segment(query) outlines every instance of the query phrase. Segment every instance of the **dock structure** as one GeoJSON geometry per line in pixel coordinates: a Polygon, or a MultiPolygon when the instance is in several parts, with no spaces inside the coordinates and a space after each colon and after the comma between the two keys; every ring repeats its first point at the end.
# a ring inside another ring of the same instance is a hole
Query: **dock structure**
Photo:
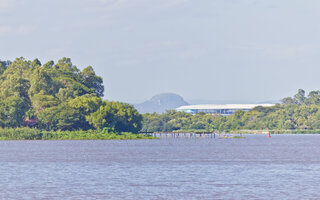
{"type": "Polygon", "coordinates": [[[233,133],[233,134],[222,132],[224,133],[218,132],[140,132],[140,134],[143,134],[152,136],[158,138],[210,138],[215,139],[216,137],[219,138],[224,138],[239,135],[237,136],[242,136],[242,134],[241,133],[237,134],[233,133]]]}
{"type": "Polygon", "coordinates": [[[214,132],[140,132],[140,134],[144,134],[154,136],[152,137],[163,138],[214,138],[216,137],[216,133],[214,132]]]}

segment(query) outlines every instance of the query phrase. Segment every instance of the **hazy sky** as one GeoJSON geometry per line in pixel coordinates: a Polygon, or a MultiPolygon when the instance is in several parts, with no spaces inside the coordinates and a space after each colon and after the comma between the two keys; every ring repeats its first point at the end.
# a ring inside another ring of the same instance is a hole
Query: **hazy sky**
{"type": "Polygon", "coordinates": [[[255,102],[278,99],[295,94],[298,88],[302,88],[307,91],[320,89],[320,0],[163,0],[0,0],[0,60],[10,60],[22,56],[29,60],[38,58],[44,63],[49,60],[57,61],[60,57],[70,57],[75,65],[81,69],[89,65],[93,66],[98,74],[103,77],[105,86],[105,99],[131,102],[148,99],[156,93],[171,92],[180,94],[187,100],[197,99],[242,102],[255,102]]]}

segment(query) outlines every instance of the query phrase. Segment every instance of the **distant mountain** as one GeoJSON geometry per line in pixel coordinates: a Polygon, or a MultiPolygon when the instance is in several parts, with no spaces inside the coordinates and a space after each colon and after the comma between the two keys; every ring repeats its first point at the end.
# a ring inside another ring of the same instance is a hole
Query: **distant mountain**
{"type": "Polygon", "coordinates": [[[151,99],[139,104],[134,104],[135,108],[141,113],[151,113],[155,112],[158,113],[162,113],[166,111],[167,110],[171,110],[184,105],[189,105],[182,97],[176,94],[172,93],[162,93],[164,94],[159,94],[152,97],[151,99]]]}

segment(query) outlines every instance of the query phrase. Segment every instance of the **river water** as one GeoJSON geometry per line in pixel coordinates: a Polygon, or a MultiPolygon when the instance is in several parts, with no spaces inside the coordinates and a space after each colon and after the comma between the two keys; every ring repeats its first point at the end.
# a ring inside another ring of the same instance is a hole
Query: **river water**
{"type": "Polygon", "coordinates": [[[0,199],[320,199],[320,135],[272,135],[271,139],[264,135],[246,135],[244,139],[211,139],[207,138],[187,139],[132,140],[128,141],[0,141],[0,199]]]}

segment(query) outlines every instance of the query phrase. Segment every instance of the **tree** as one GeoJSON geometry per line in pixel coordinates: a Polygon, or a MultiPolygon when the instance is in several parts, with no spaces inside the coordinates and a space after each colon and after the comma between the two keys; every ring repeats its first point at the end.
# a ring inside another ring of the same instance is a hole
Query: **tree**
{"type": "Polygon", "coordinates": [[[288,105],[293,104],[298,104],[298,102],[295,98],[289,97],[285,97],[287,98],[284,98],[281,100],[282,104],[288,105]]]}
{"type": "Polygon", "coordinates": [[[81,128],[80,118],[80,114],[78,110],[69,107],[67,103],[63,103],[53,107],[47,108],[38,114],[39,124],[40,128],[43,128],[49,130],[70,130],[77,129],[81,128]]]}
{"type": "Polygon", "coordinates": [[[294,124],[291,120],[287,120],[287,122],[286,120],[283,126],[283,129],[294,129],[295,125],[294,124]]]}
{"type": "Polygon", "coordinates": [[[90,66],[86,67],[88,68],[83,69],[80,73],[80,75],[84,83],[84,85],[93,90],[94,93],[97,94],[98,97],[103,97],[104,95],[104,90],[103,81],[101,77],[96,75],[92,67],[90,66]]]}
{"type": "Polygon", "coordinates": [[[52,86],[53,82],[52,78],[48,73],[48,71],[44,68],[40,68],[40,66],[36,64],[32,71],[30,78],[30,88],[28,91],[28,92],[31,98],[32,97],[36,94],[40,94],[38,93],[44,94],[51,95],[55,92],[52,90],[52,86]]]}
{"type": "Polygon", "coordinates": [[[104,101],[102,105],[97,111],[93,113],[86,117],[87,121],[97,129],[108,128],[114,129],[117,132],[130,132],[137,133],[141,129],[141,125],[142,117],[135,108],[131,105],[125,103],[104,101]]]}
{"type": "Polygon", "coordinates": [[[316,91],[311,91],[308,95],[308,97],[306,101],[308,105],[309,103],[309,105],[314,104],[319,105],[320,103],[320,91],[318,90],[316,91]]]}
{"type": "Polygon", "coordinates": [[[3,74],[3,73],[8,67],[11,63],[10,61],[0,61],[0,75],[3,74]]]}
{"type": "Polygon", "coordinates": [[[41,64],[40,60],[36,59],[34,59],[31,63],[31,67],[41,66],[41,64]]]}
{"type": "Polygon", "coordinates": [[[3,127],[18,127],[23,125],[25,117],[25,114],[29,108],[21,98],[15,97],[9,97],[4,100],[0,100],[0,125],[3,127]]]}
{"type": "Polygon", "coordinates": [[[80,128],[86,130],[92,128],[92,127],[88,122],[86,119],[87,116],[88,118],[90,114],[95,112],[99,109],[102,104],[102,99],[96,96],[84,95],[85,96],[81,96],[74,98],[76,99],[71,99],[68,103],[71,108],[76,109],[79,113],[79,120],[80,128]]]}
{"type": "Polygon", "coordinates": [[[305,104],[306,97],[305,96],[305,91],[303,89],[299,89],[297,94],[295,95],[294,96],[295,99],[297,100],[298,104],[302,105],[305,104]]]}

